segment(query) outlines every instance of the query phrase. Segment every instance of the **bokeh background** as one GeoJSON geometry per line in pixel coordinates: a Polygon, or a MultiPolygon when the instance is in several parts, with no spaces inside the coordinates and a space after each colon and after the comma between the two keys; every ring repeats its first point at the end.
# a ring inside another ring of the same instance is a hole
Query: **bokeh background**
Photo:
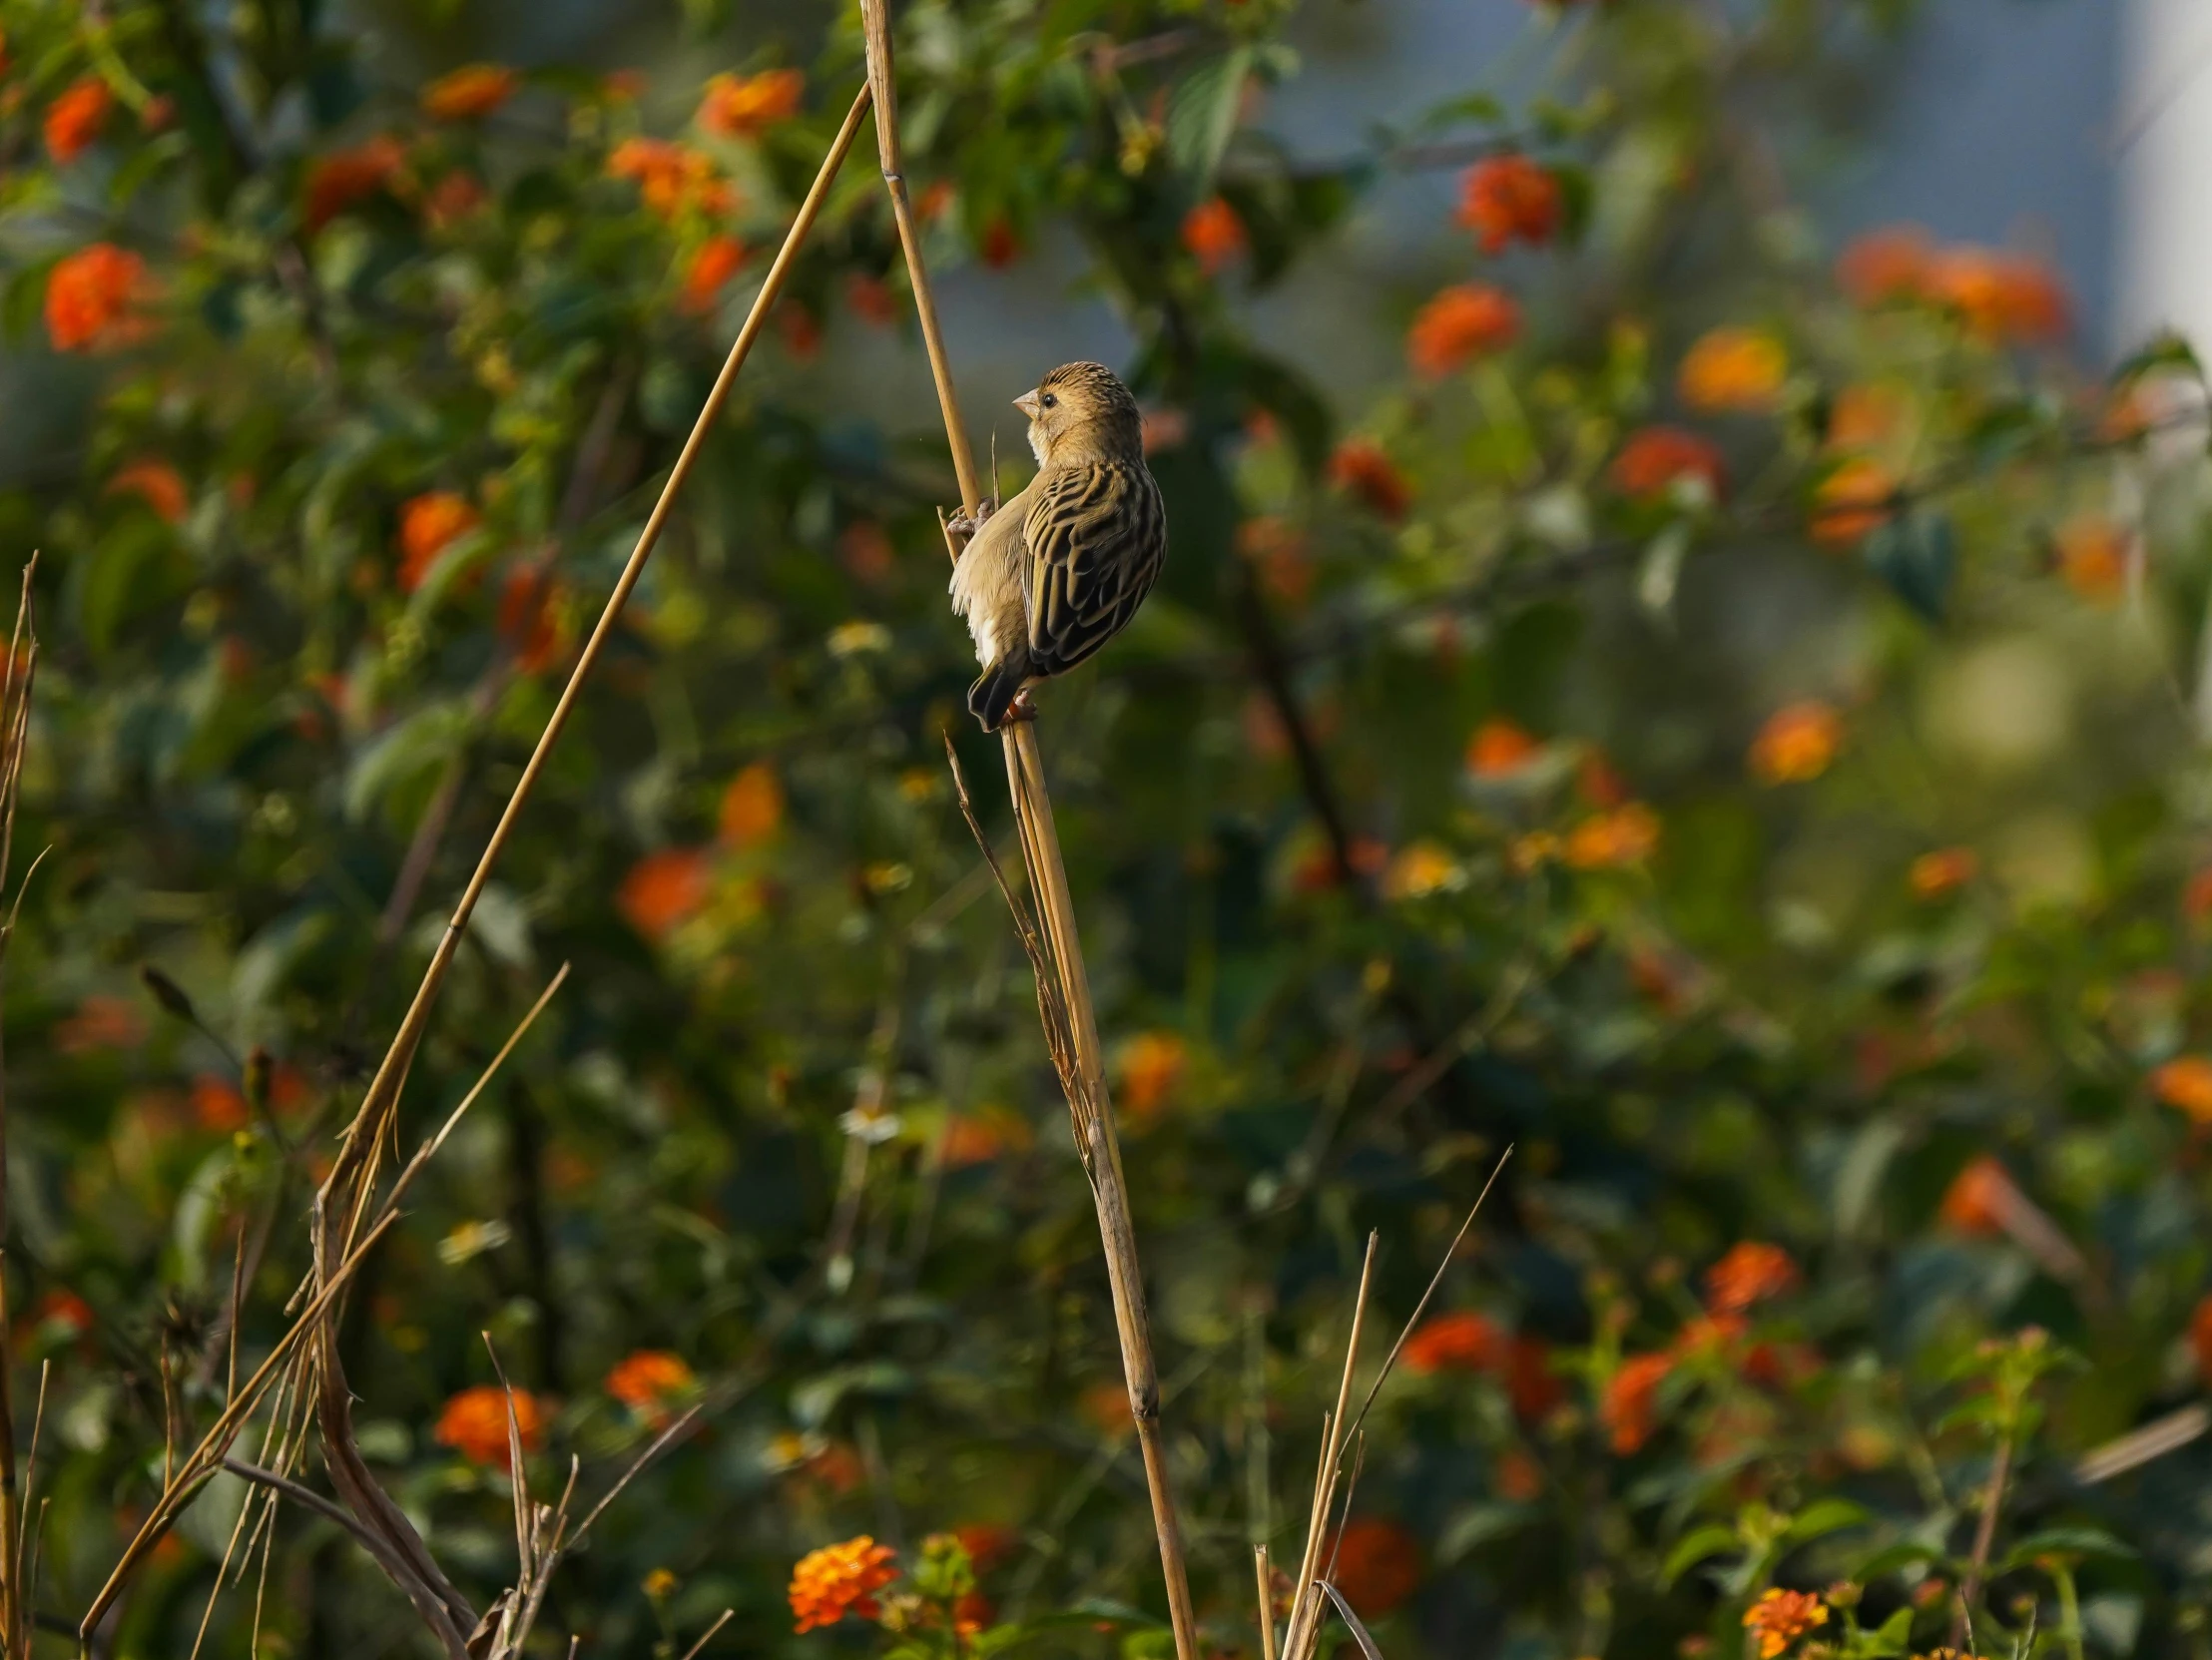
{"type": "MultiPolygon", "coordinates": [[[[896,8],[908,173],[972,435],[1011,492],[1030,466],[1012,399],[1056,361],[1098,356],[1136,389],[1173,533],[1161,588],[1099,662],[1041,692],[1041,730],[1121,1116],[1205,1654],[1260,1656],[1251,1546],[1295,1557],[1367,1238],[1380,1240],[1362,1386],[1407,1326],[1328,1538],[1331,1575],[1389,1659],[2201,1654],[2212,1614],[2211,1263],[2212,572],[2202,331],[2212,271],[2197,135],[2212,114],[2212,18],[2189,0],[1002,0],[896,8]]],[[[0,542],[40,563],[5,978],[8,1367],[19,1449],[39,1430],[22,1655],[60,1654],[232,1386],[278,1343],[309,1258],[309,1203],[861,74],[857,17],[832,6],[0,0],[0,542]]],[[[1172,1654],[1095,1222],[1018,939],[952,796],[949,735],[1000,856],[1015,861],[996,745],[973,730],[937,514],[957,493],[865,132],[475,913],[399,1105],[401,1149],[449,1113],[563,963],[570,977],[426,1171],[345,1299],[335,1337],[362,1462],[474,1610],[515,1579],[508,1402],[532,1491],[602,1493],[664,1426],[702,1409],[555,1574],[527,1654],[1172,1654]]],[[[342,1524],[224,1473],[99,1604],[95,1655],[403,1656],[446,1651],[342,1524]]],[[[349,1504],[297,1395],[277,1394],[238,1444],[349,1504]]]]}

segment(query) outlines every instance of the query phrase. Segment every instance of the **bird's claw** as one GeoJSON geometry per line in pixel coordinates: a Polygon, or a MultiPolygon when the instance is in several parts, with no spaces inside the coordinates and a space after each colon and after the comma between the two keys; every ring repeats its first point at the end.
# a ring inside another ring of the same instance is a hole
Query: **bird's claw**
{"type": "Polygon", "coordinates": [[[1029,689],[1025,688],[1014,697],[1000,723],[1002,727],[1028,722],[1035,722],[1038,718],[1038,711],[1034,703],[1029,689]]]}
{"type": "Polygon", "coordinates": [[[972,516],[963,510],[956,510],[943,518],[944,528],[949,534],[964,538],[972,538],[988,520],[995,510],[995,502],[985,501],[980,503],[972,516]]]}

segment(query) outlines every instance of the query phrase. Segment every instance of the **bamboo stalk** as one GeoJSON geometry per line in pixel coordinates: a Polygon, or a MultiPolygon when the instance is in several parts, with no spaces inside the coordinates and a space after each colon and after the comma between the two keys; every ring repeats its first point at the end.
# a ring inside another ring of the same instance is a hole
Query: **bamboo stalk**
{"type": "MultiPolygon", "coordinates": [[[[1198,1660],[1199,1642],[1178,1515],[1159,1417],[1159,1387],[1133,1223],[1092,998],[1033,722],[1012,723],[1000,733],[1027,870],[1070,1026],[1076,1084],[1069,1101],[1095,1202],[1125,1374],[1155,1523],[1178,1660],[1198,1660]]],[[[903,172],[898,128],[894,64],[885,0],[860,0],[870,86],[874,96],[879,163],[898,233],[964,510],[973,518],[985,496],[960,408],[903,172]]]]}

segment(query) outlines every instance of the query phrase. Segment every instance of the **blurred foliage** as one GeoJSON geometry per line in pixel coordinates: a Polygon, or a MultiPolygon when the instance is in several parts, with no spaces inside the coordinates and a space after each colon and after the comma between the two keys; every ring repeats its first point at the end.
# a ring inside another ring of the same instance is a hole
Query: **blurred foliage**
{"type": "MultiPolygon", "coordinates": [[[[2185,347],[2155,343],[2108,381],[2068,356],[2066,294],[2035,258],[1883,232],[1830,258],[1792,191],[1881,75],[1905,9],[1850,0],[1608,0],[1537,9],[1495,83],[1319,162],[1267,123],[1305,17],[1282,0],[916,1],[899,13],[904,133],[931,263],[987,293],[1029,293],[1060,251],[1125,324],[1174,535],[1164,586],[1100,666],[1044,693],[1045,741],[1116,1072],[1201,1613],[1216,1652],[1257,1653],[1249,1543],[1293,1557],[1364,1235],[1383,1233],[1377,1326],[1395,1329],[1504,1146],[1518,1153],[1377,1408],[1334,1575],[1391,1657],[1929,1652],[2200,1653],[2212,1594],[2208,1453],[2187,1431],[2212,1362],[2203,1134],[2212,1124],[2212,797],[2204,378],[2185,347]],[[1315,383],[1277,285],[1335,258],[1388,182],[1428,170],[1460,178],[1439,292],[1372,291],[1407,369],[1357,403],[1315,383]],[[2150,1423],[2176,1444],[2145,1458],[2112,1439],[2150,1423]]],[[[17,1404],[46,1362],[39,1608],[72,1627],[162,1481],[166,1393],[188,1438],[221,1409],[232,1265],[250,1263],[240,1362],[266,1354],[305,1262],[304,1206],[859,77],[856,18],[798,6],[768,25],[707,4],[626,24],[630,70],[408,63],[420,17],[292,0],[0,0],[0,306],[25,451],[0,503],[7,546],[45,551],[25,845],[39,848],[6,992],[17,1404]]],[[[541,1494],[577,1453],[590,1491],[689,1400],[731,1400],[631,1489],[554,1588],[544,1652],[678,1655],[729,1605],[731,1651],[1166,1653],[1161,1594],[1091,1214],[1013,936],[951,803],[940,733],[994,777],[965,718],[934,509],[954,494],[922,406],[811,413],[817,361],[911,310],[878,181],[854,160],[479,908],[407,1093],[406,1139],[447,1112],[561,961],[575,973],[356,1286],[343,1335],[366,1454],[451,1573],[482,1599],[510,1578],[506,1415],[479,1333],[504,1357],[541,1494]]],[[[429,1654],[402,1599],[331,1524],[290,1505],[208,1629],[212,1653],[261,1653],[429,1654]]],[[[189,1654],[245,1495],[221,1477],[131,1585],[99,1654],[189,1654]]]]}

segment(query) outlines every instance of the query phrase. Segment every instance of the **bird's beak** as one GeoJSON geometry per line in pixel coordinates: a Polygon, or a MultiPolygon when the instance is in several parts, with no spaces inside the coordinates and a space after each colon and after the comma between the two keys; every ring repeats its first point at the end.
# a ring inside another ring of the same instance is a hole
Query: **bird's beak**
{"type": "Polygon", "coordinates": [[[1034,389],[1011,401],[1033,422],[1040,416],[1040,406],[1037,393],[1034,389]]]}

